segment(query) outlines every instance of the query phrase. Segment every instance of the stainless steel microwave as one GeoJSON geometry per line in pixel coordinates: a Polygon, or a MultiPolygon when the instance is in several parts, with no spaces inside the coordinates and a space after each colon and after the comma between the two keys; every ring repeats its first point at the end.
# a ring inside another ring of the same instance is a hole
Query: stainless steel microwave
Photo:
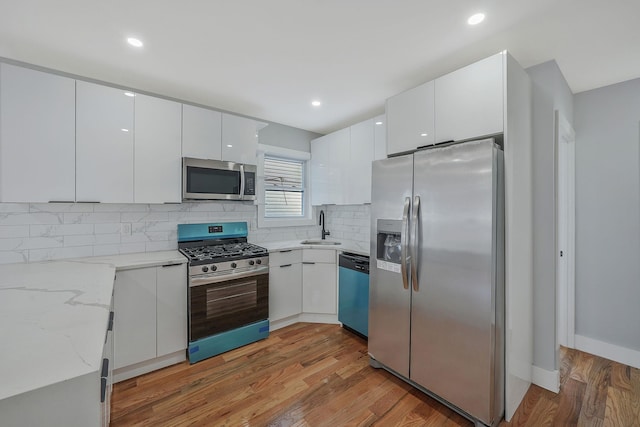
{"type": "Polygon", "coordinates": [[[216,160],[199,159],[183,157],[183,175],[182,179],[183,189],[183,200],[256,200],[256,166],[216,160]]]}

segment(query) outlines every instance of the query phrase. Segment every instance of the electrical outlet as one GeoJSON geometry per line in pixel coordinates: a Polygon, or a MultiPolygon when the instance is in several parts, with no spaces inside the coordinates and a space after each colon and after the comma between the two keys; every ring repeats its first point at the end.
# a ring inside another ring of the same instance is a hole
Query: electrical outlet
{"type": "Polygon", "coordinates": [[[122,223],[121,226],[121,235],[131,235],[132,231],[132,224],[130,223],[122,223]]]}

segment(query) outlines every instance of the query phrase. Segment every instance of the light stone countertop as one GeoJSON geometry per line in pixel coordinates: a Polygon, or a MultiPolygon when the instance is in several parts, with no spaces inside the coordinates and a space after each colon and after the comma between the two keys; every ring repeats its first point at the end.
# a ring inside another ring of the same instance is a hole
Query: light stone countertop
{"type": "Polygon", "coordinates": [[[177,251],[161,251],[44,262],[0,265],[0,400],[23,393],[99,371],[101,367],[104,342],[107,328],[116,270],[134,269],[169,264],[186,263],[187,259],[177,251]]]}
{"type": "Polygon", "coordinates": [[[97,371],[101,368],[103,349],[110,311],[115,271],[114,266],[103,264],[90,264],[68,261],[47,262],[0,265],[0,400],[97,371]]]}
{"type": "MultiPolygon", "coordinates": [[[[369,256],[369,245],[365,246],[356,242],[352,241],[332,239],[326,239],[330,242],[340,242],[340,245],[324,245],[304,244],[300,243],[305,240],[295,240],[271,242],[262,242],[257,244],[269,250],[269,252],[275,252],[283,250],[308,249],[329,249],[341,252],[349,252],[369,256]]],[[[321,240],[319,239],[307,239],[310,240],[321,240]]]]}

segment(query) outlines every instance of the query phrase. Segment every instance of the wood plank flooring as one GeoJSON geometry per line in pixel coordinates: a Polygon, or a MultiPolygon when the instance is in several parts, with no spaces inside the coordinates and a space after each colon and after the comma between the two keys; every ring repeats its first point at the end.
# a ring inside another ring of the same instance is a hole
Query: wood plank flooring
{"type": "MultiPolygon", "coordinates": [[[[369,366],[366,341],[335,325],[299,323],[271,333],[267,339],[192,365],[186,362],[116,384],[112,400],[112,426],[370,426],[472,426],[472,423],[386,372],[369,366]]],[[[555,394],[535,386],[531,387],[511,423],[502,422],[502,426],[578,425],[583,426],[640,426],[640,370],[576,351],[563,349],[561,363],[561,393],[555,394]]]]}

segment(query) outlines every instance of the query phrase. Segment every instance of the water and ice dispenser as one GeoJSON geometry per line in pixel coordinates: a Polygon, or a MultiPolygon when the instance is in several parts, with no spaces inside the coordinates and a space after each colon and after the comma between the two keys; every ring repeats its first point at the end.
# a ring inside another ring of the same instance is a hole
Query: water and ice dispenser
{"type": "Polygon", "coordinates": [[[401,255],[401,242],[402,220],[397,220],[377,219],[377,226],[376,264],[377,268],[400,273],[401,255]]]}

